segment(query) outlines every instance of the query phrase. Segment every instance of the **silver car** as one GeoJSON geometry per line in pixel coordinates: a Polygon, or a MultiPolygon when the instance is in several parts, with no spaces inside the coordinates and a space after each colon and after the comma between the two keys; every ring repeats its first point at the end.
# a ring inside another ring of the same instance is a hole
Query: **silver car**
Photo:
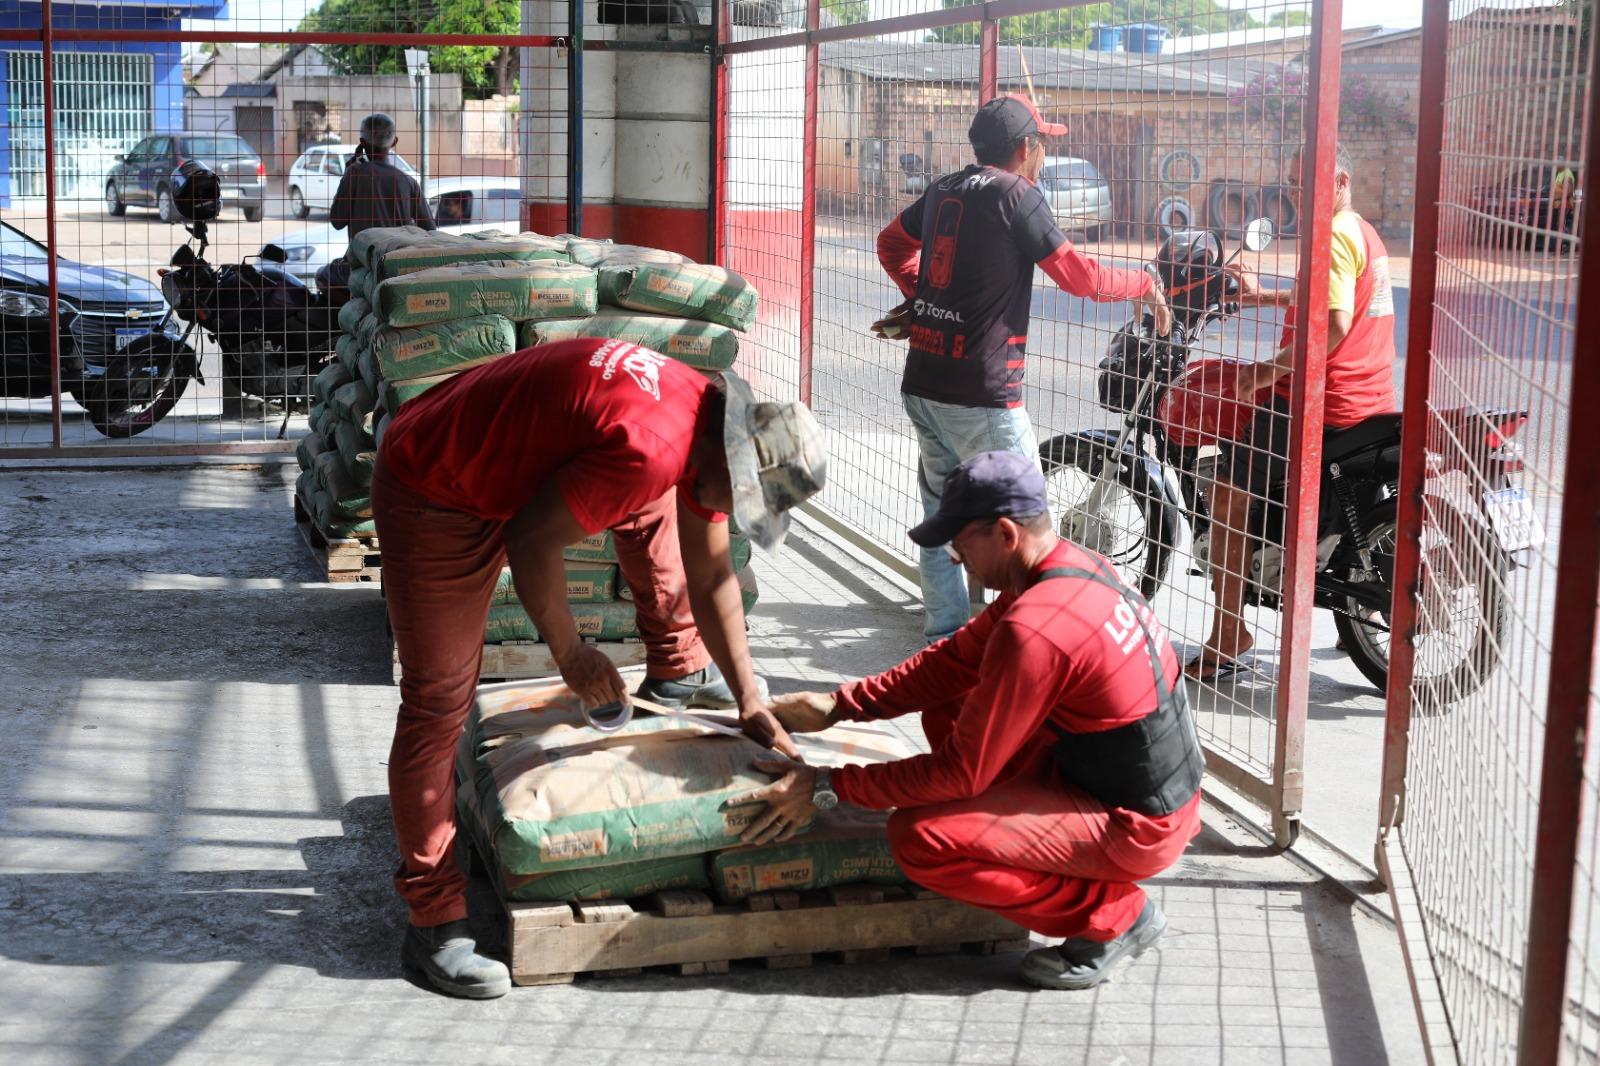
{"type": "Polygon", "coordinates": [[[1038,185],[1049,203],[1056,222],[1064,231],[1080,231],[1086,239],[1093,240],[1100,235],[1101,229],[1113,221],[1112,196],[1110,186],[1099,170],[1089,161],[1077,157],[1051,156],[1045,159],[1038,185]]]}

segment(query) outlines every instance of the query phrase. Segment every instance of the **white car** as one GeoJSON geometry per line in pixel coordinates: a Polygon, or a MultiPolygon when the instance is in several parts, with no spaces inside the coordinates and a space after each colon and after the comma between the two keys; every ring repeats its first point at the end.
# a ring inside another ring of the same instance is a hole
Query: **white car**
{"type": "MultiPolygon", "coordinates": [[[[314,146],[305,151],[290,168],[287,180],[290,205],[296,217],[303,219],[309,217],[312,210],[329,210],[343,173],[354,155],[357,145],[340,143],[314,146]]],[[[417,172],[397,153],[390,153],[390,161],[408,175],[417,178],[417,172]]]]}
{"type": "MultiPolygon", "coordinates": [[[[521,232],[521,189],[516,177],[462,177],[429,180],[429,205],[439,229],[448,232],[467,232],[494,229],[513,234],[521,232]]],[[[286,253],[285,268],[315,289],[315,275],[321,268],[344,254],[348,245],[347,231],[334,229],[329,223],[286,233],[273,242],[286,253]]]]}
{"type": "Polygon", "coordinates": [[[1111,187],[1101,173],[1090,161],[1075,157],[1051,156],[1045,158],[1038,185],[1049,203],[1058,226],[1068,232],[1081,231],[1087,239],[1094,240],[1114,220],[1111,187]]]}

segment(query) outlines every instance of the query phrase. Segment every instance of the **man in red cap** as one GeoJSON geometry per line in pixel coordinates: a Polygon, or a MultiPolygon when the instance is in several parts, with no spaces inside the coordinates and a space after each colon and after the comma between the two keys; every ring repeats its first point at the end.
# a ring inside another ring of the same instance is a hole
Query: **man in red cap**
{"type": "MultiPolygon", "coordinates": [[[[1014,93],[989,101],[977,111],[968,133],[978,163],[940,179],[878,235],[878,259],[908,299],[872,327],[877,336],[910,341],[902,388],[904,406],[918,434],[920,453],[919,486],[925,514],[935,513],[943,480],[963,459],[990,449],[1012,450],[1037,460],[1037,441],[1023,405],[1021,392],[1035,263],[1066,292],[1098,301],[1133,300],[1151,311],[1157,332],[1167,334],[1171,316],[1152,274],[1106,267],[1076,251],[1056,223],[1037,182],[1046,157],[1044,138],[1065,136],[1068,127],[1043,121],[1029,98],[1014,93]]],[[[920,560],[926,638],[931,643],[949,636],[971,616],[964,570],[943,552],[924,549],[920,560]]]]}

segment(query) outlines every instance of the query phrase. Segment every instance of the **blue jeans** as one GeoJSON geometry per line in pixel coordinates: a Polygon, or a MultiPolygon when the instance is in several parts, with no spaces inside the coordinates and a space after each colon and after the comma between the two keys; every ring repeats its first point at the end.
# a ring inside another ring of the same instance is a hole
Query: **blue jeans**
{"type": "MultiPolygon", "coordinates": [[[[983,451],[1014,450],[1038,462],[1038,443],[1025,409],[966,407],[903,394],[903,405],[918,434],[920,457],[918,481],[925,517],[936,513],[945,479],[959,463],[983,451]]],[[[921,550],[920,567],[925,614],[924,634],[930,644],[951,635],[972,617],[965,570],[953,561],[943,547],[921,550]]]]}

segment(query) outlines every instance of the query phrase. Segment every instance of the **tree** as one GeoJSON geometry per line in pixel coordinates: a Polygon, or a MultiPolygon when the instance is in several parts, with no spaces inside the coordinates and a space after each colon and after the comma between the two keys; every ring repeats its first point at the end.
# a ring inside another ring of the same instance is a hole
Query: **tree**
{"type": "MultiPolygon", "coordinates": [[[[299,28],[309,31],[380,34],[514,34],[520,32],[519,0],[430,0],[409,4],[386,0],[324,0],[320,7],[308,14],[299,28]]],[[[430,66],[436,72],[461,74],[466,95],[474,98],[515,93],[516,85],[516,55],[511,48],[463,45],[430,48],[430,66]]],[[[330,45],[319,47],[334,68],[341,74],[403,74],[407,72],[402,48],[376,45],[330,45]]]]}
{"type": "Polygon", "coordinates": [[[823,25],[828,25],[828,14],[832,15],[833,23],[837,25],[853,25],[867,21],[870,11],[869,6],[870,0],[820,0],[820,10],[823,25]]]}
{"type": "MultiPolygon", "coordinates": [[[[1247,11],[1230,9],[1216,0],[1113,0],[1107,2],[1003,19],[1000,23],[1000,43],[1061,48],[1082,48],[1088,44],[1092,26],[1158,23],[1175,36],[1190,36],[1260,25],[1247,11]]],[[[929,35],[931,41],[947,43],[973,43],[979,39],[980,26],[975,22],[940,28],[929,35]]],[[[946,8],[966,7],[971,0],[941,0],[946,8]]]]}
{"type": "Polygon", "coordinates": [[[1282,28],[1306,26],[1310,25],[1310,13],[1302,9],[1286,9],[1274,13],[1267,21],[1266,26],[1282,28]]]}

